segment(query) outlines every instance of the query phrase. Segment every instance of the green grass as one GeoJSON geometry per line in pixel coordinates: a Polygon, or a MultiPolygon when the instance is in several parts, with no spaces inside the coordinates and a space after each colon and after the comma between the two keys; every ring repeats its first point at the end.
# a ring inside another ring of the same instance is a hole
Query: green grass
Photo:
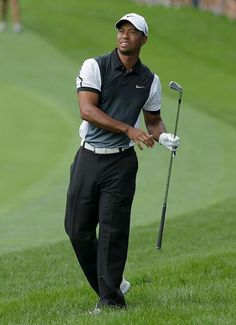
{"type": "Polygon", "coordinates": [[[235,104],[235,35],[236,23],[225,18],[187,8],[176,9],[142,6],[130,1],[101,0],[97,1],[58,0],[56,4],[44,0],[36,2],[25,0],[22,5],[24,31],[18,36],[9,31],[0,34],[0,114],[0,150],[0,325],[95,324],[234,324],[236,320],[234,308],[235,266],[235,170],[236,158],[234,151],[236,133],[235,104]],[[84,279],[63,229],[65,199],[69,173],[69,167],[79,143],[78,128],[80,123],[75,92],[75,77],[84,58],[110,51],[115,45],[114,21],[127,12],[137,12],[146,16],[150,27],[150,37],[142,52],[142,60],[161,76],[163,90],[163,106],[162,113],[169,131],[173,129],[177,106],[177,94],[168,89],[168,82],[173,79],[183,85],[184,91],[178,134],[181,138],[181,147],[174,162],[168,202],[167,218],[162,252],[157,251],[155,247],[170,154],[160,146],[151,151],[138,152],[139,162],[138,186],[133,208],[129,255],[125,275],[132,282],[132,288],[127,297],[128,311],[105,313],[96,318],[86,315],[86,311],[94,307],[97,298],[84,279]]]}
{"type": "Polygon", "coordinates": [[[185,90],[185,101],[197,109],[210,114],[234,126],[236,125],[236,115],[234,111],[236,97],[234,89],[236,67],[234,63],[236,54],[235,43],[236,22],[223,17],[219,17],[209,13],[196,11],[191,8],[172,8],[139,6],[129,1],[121,0],[100,0],[98,5],[98,0],[92,0],[87,3],[82,1],[78,6],[77,0],[71,0],[65,5],[63,0],[59,0],[56,9],[53,2],[49,3],[45,0],[40,1],[37,5],[29,6],[30,0],[26,0],[23,5],[28,14],[25,18],[27,25],[52,43],[61,51],[72,59],[79,63],[87,57],[110,51],[115,45],[113,23],[122,15],[127,12],[135,11],[146,16],[150,27],[149,41],[144,48],[142,56],[145,62],[161,76],[164,91],[167,92],[167,86],[170,80],[175,79],[183,85],[185,90]],[[65,25],[66,15],[70,17],[65,25]],[[64,5],[63,10],[59,9],[64,5]]]}
{"type": "MultiPolygon", "coordinates": [[[[235,292],[234,288],[235,280],[235,251],[232,245],[235,241],[234,235],[235,221],[234,214],[236,206],[234,198],[225,202],[194,213],[189,215],[185,215],[167,223],[165,240],[161,252],[155,249],[156,237],[154,229],[157,225],[151,225],[144,227],[136,227],[131,234],[130,249],[126,273],[126,277],[132,281],[132,288],[127,295],[127,301],[130,311],[103,313],[96,318],[96,324],[233,324],[235,319],[235,292]],[[228,215],[226,219],[222,221],[222,214],[228,215]]],[[[94,316],[85,315],[87,311],[93,308],[97,298],[90,290],[77,264],[68,241],[64,241],[57,244],[31,249],[17,253],[5,254],[0,258],[1,268],[0,274],[2,281],[1,299],[2,305],[0,316],[6,324],[94,324],[94,316]]]]}

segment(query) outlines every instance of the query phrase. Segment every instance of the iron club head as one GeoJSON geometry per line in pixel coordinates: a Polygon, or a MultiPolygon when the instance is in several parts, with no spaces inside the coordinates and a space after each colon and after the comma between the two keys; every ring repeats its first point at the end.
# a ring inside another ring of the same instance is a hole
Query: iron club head
{"type": "Polygon", "coordinates": [[[183,89],[179,84],[174,81],[171,81],[169,84],[169,88],[170,88],[179,92],[182,92],[183,90],[183,89]]]}

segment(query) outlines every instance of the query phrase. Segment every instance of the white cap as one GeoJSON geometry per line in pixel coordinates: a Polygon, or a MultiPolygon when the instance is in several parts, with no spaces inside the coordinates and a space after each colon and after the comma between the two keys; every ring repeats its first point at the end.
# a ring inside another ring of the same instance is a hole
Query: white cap
{"type": "Polygon", "coordinates": [[[141,16],[135,13],[130,13],[125,15],[120,19],[116,22],[115,26],[117,29],[122,21],[127,21],[131,23],[135,28],[142,32],[147,36],[148,34],[148,26],[144,18],[141,16]]]}

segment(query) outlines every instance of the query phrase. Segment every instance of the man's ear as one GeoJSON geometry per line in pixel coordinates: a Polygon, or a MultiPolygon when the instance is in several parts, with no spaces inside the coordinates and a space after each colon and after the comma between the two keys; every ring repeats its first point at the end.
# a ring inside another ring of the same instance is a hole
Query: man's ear
{"type": "Polygon", "coordinates": [[[143,35],[142,38],[142,45],[144,45],[146,43],[147,39],[148,39],[146,35],[143,35]]]}

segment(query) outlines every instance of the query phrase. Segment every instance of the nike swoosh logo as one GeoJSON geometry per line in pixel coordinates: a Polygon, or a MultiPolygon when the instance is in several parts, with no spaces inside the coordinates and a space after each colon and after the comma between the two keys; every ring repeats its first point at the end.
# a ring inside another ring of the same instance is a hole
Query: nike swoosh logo
{"type": "Polygon", "coordinates": [[[136,86],[137,89],[144,88],[145,88],[145,86],[141,86],[137,85],[136,86]]]}

